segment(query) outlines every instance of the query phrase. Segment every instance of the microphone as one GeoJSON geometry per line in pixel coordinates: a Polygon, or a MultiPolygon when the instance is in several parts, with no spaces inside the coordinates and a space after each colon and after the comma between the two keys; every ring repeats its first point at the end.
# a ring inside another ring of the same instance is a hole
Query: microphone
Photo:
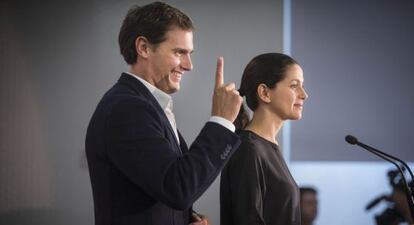
{"type": "MultiPolygon", "coordinates": [[[[387,157],[399,162],[408,170],[411,177],[412,183],[413,186],[411,187],[414,192],[414,177],[412,172],[409,166],[402,160],[394,156],[388,154],[372,147],[370,146],[368,146],[360,142],[359,142],[357,138],[351,135],[347,135],[345,138],[346,142],[347,142],[350,144],[355,145],[355,144],[360,146],[365,149],[369,151],[367,148],[386,156],[387,157]]],[[[390,160],[384,159],[388,161],[390,160]]]]}
{"type": "Polygon", "coordinates": [[[350,144],[354,145],[358,143],[358,142],[357,138],[351,135],[347,135],[345,138],[346,141],[350,144]]]}
{"type": "Polygon", "coordinates": [[[350,144],[355,145],[355,144],[376,155],[381,158],[395,165],[399,171],[401,175],[405,189],[407,201],[409,205],[411,216],[413,219],[414,217],[414,199],[410,189],[405,178],[404,173],[401,168],[395,161],[397,161],[403,164],[407,169],[410,173],[412,181],[413,182],[414,182],[413,175],[410,169],[407,164],[403,161],[395,157],[376,149],[363,143],[359,142],[357,138],[351,135],[347,135],[345,138],[346,142],[350,144]]]}

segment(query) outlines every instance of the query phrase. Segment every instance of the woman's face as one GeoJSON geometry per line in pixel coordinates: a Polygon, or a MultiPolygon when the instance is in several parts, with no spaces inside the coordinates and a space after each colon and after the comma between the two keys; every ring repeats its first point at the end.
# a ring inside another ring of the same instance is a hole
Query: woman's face
{"type": "Polygon", "coordinates": [[[297,120],[302,117],[302,113],[304,102],[308,97],[307,93],[305,92],[304,85],[303,71],[299,65],[293,64],[287,68],[286,73],[286,77],[281,81],[277,83],[275,87],[269,90],[270,98],[269,106],[272,111],[279,117],[283,120],[297,120]]]}

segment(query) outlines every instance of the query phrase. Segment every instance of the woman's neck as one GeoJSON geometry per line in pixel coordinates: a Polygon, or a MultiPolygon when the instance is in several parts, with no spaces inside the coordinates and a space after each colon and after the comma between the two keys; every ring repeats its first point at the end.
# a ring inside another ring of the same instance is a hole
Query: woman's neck
{"type": "Polygon", "coordinates": [[[253,132],[267,140],[274,143],[278,144],[276,137],[283,124],[284,121],[274,114],[266,110],[261,109],[257,109],[254,113],[253,117],[249,124],[247,125],[245,129],[253,132]]]}

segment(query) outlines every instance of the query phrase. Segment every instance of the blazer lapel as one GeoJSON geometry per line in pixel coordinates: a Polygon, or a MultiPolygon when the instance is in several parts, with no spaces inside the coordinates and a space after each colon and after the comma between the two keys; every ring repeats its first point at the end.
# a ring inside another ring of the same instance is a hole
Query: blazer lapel
{"type": "MultiPolygon", "coordinates": [[[[162,120],[162,121],[167,127],[173,140],[171,140],[175,143],[176,149],[177,147],[176,152],[181,155],[182,153],[181,149],[179,145],[172,127],[164,111],[161,107],[157,100],[155,98],[145,85],[137,79],[128,74],[124,73],[122,73],[122,74],[118,81],[120,83],[126,85],[132,89],[138,95],[143,95],[156,109],[162,120]]],[[[179,133],[180,143],[186,142],[180,140],[183,139],[179,133]]]]}
{"type": "Polygon", "coordinates": [[[184,153],[188,151],[188,147],[184,139],[181,134],[178,130],[177,128],[177,130],[180,142],[180,148],[183,154],[184,153]]]}

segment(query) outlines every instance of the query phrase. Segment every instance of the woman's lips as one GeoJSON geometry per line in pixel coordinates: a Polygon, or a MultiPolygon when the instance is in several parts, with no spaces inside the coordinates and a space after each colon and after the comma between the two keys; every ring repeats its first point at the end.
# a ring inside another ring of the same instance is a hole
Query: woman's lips
{"type": "Polygon", "coordinates": [[[303,108],[303,104],[294,104],[294,106],[299,108],[303,108]]]}

